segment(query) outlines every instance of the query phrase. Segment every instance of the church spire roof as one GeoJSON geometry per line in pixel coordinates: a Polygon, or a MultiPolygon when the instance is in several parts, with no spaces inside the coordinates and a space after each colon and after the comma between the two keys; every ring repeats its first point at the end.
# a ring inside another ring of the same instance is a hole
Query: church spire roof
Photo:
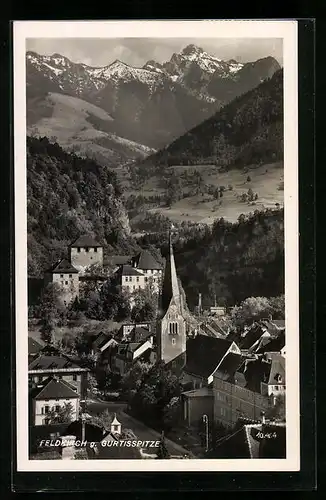
{"type": "Polygon", "coordinates": [[[172,243],[172,234],[169,230],[169,253],[167,258],[166,263],[163,281],[162,288],[161,302],[162,308],[162,313],[165,314],[170,304],[172,299],[174,299],[174,303],[181,309],[181,304],[180,291],[177,276],[172,243]]]}

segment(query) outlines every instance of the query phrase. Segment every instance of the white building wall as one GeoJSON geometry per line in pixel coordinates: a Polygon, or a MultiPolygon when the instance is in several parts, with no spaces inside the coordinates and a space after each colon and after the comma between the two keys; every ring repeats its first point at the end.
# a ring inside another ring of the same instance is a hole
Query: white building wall
{"type": "Polygon", "coordinates": [[[61,293],[60,294],[61,299],[67,303],[67,304],[79,296],[79,278],[77,273],[52,273],[52,282],[58,285],[61,293]]]}
{"type": "Polygon", "coordinates": [[[47,418],[46,407],[49,407],[49,412],[57,406],[63,407],[65,403],[71,403],[73,409],[71,417],[72,421],[78,419],[79,411],[79,398],[70,398],[68,399],[61,399],[39,400],[34,400],[33,410],[34,409],[33,415],[34,425],[45,425],[45,419],[47,418]]]}
{"type": "Polygon", "coordinates": [[[97,264],[103,266],[103,247],[72,247],[70,250],[70,256],[71,264],[82,273],[84,273],[88,267],[97,264]]]}

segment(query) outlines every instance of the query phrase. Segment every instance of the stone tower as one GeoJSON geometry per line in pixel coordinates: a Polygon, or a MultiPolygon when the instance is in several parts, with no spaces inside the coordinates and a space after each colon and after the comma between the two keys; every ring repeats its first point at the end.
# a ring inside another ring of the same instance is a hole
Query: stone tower
{"type": "Polygon", "coordinates": [[[182,298],[178,282],[174,258],[171,233],[169,235],[169,254],[167,258],[162,287],[160,311],[157,326],[157,353],[158,359],[167,363],[173,362],[177,358],[181,360],[184,356],[186,352],[186,326],[184,316],[184,311],[182,298]]]}

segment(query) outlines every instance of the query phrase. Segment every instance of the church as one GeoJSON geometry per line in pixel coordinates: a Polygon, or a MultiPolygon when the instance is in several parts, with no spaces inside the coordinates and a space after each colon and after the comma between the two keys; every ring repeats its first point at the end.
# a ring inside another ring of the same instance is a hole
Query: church
{"type": "Polygon", "coordinates": [[[159,311],[158,316],[156,337],[157,345],[157,359],[171,365],[171,367],[181,367],[185,364],[186,358],[186,346],[187,340],[186,329],[185,312],[182,294],[181,294],[177,276],[172,243],[172,235],[170,231],[169,236],[169,252],[166,263],[162,286],[159,311]]]}

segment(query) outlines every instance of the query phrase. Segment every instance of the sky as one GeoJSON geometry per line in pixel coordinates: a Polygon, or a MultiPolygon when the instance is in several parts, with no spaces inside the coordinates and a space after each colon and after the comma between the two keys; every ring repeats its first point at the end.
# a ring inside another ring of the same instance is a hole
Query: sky
{"type": "Polygon", "coordinates": [[[210,54],[224,60],[234,59],[240,62],[250,62],[268,56],[272,56],[282,65],[283,61],[282,50],[282,39],[256,39],[244,38],[240,39],[206,38],[155,38],[53,38],[34,38],[26,40],[26,49],[45,55],[50,55],[58,53],[67,57],[73,62],[86,64],[90,66],[106,66],[118,59],[132,66],[141,67],[148,61],[152,59],[160,63],[170,60],[173,52],[179,52],[189,44],[194,44],[200,47],[210,54]]]}

